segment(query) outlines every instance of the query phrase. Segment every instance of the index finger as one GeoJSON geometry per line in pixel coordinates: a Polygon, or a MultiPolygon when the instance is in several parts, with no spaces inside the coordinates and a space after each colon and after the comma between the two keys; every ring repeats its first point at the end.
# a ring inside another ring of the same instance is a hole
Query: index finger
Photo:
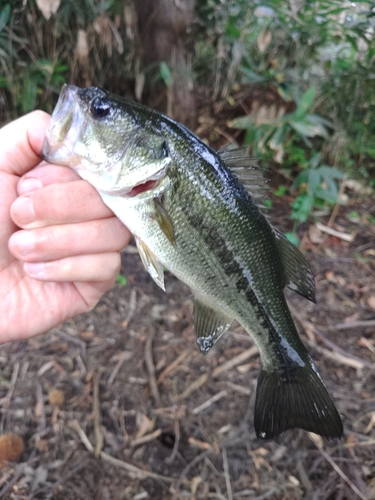
{"type": "Polygon", "coordinates": [[[30,113],[8,124],[0,129],[0,170],[13,175],[21,176],[41,162],[41,151],[46,130],[49,124],[50,116],[42,111],[38,110],[30,113]]]}

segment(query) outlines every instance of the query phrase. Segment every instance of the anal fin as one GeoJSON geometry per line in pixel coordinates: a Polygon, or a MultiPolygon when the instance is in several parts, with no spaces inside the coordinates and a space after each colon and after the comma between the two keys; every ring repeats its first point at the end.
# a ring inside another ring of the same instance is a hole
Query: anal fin
{"type": "Polygon", "coordinates": [[[213,309],[195,297],[193,316],[194,316],[194,326],[197,345],[199,350],[202,354],[206,354],[221,336],[229,327],[233,320],[220,312],[213,309]]]}
{"type": "Polygon", "coordinates": [[[165,292],[164,279],[164,271],[162,265],[152,251],[148,248],[146,244],[142,242],[139,238],[135,237],[137,248],[143,264],[145,268],[150,275],[159,287],[161,287],[165,292]]]}
{"type": "Polygon", "coordinates": [[[343,427],[341,419],[331,398],[315,367],[306,365],[297,369],[290,377],[281,376],[280,373],[267,371],[262,369],[258,379],[254,416],[254,426],[258,439],[273,439],[288,429],[299,428],[318,434],[327,439],[341,438],[343,433],[343,427]]]}

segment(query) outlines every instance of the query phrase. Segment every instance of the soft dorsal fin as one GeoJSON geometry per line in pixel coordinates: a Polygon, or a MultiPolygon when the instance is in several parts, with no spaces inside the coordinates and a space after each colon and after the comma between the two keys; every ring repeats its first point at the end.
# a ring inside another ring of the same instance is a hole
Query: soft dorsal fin
{"type": "Polygon", "coordinates": [[[264,178],[263,173],[264,169],[260,167],[258,158],[249,157],[247,153],[248,148],[246,147],[233,148],[230,144],[218,150],[218,155],[238,178],[243,185],[257,204],[263,211],[267,208],[262,203],[265,197],[265,192],[269,189],[267,185],[267,179],[264,178]]]}
{"type": "Polygon", "coordinates": [[[233,320],[220,312],[216,311],[199,300],[195,297],[193,314],[194,318],[194,326],[197,345],[199,350],[202,354],[206,354],[220,337],[229,327],[233,320]]]}
{"type": "Polygon", "coordinates": [[[273,228],[276,242],[281,258],[284,274],[284,286],[315,303],[315,283],[313,274],[310,266],[302,254],[281,232],[274,228],[273,228]]]}
{"type": "Polygon", "coordinates": [[[143,264],[145,268],[150,275],[159,287],[165,291],[164,280],[164,272],[163,267],[155,255],[151,251],[146,244],[141,241],[138,237],[135,237],[137,248],[143,264]]]}

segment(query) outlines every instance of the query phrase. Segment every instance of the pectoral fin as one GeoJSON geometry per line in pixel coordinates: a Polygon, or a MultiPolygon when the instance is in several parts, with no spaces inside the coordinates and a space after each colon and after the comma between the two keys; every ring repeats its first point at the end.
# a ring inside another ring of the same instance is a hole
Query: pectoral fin
{"type": "Polygon", "coordinates": [[[230,326],[233,320],[225,315],[213,309],[202,302],[198,299],[195,298],[193,315],[194,317],[194,326],[197,344],[199,351],[205,355],[221,336],[230,326]]]}
{"type": "Polygon", "coordinates": [[[175,233],[173,223],[171,218],[159,200],[155,198],[154,201],[156,215],[156,219],[161,229],[167,238],[173,246],[175,243],[175,233]]]}
{"type": "Polygon", "coordinates": [[[135,239],[138,251],[145,268],[150,275],[159,287],[160,286],[165,292],[164,279],[164,274],[163,267],[156,257],[151,251],[139,238],[135,237],[135,239]]]}

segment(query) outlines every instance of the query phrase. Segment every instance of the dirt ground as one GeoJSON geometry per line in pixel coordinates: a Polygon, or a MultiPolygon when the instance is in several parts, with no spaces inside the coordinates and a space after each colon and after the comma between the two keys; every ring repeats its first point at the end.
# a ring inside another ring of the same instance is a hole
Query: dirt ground
{"type": "MultiPolygon", "coordinates": [[[[253,427],[254,390],[260,366],[258,354],[250,338],[236,323],[205,358],[196,349],[192,323],[192,298],[189,289],[167,272],[165,293],[158,288],[144,270],[133,245],[123,255],[123,273],[128,280],[125,286],[118,284],[106,294],[92,313],[80,316],[35,339],[3,346],[0,351],[0,432],[12,432],[24,437],[25,449],[18,461],[0,468],[0,499],[109,500],[176,499],[375,499],[375,226],[366,215],[375,213],[374,200],[352,198],[349,206],[341,207],[330,224],[340,237],[320,233],[312,223],[301,228],[302,248],[315,273],[317,289],[317,306],[288,292],[291,309],[302,338],[316,362],[343,419],[345,431],[343,440],[329,442],[300,430],[288,431],[275,442],[262,442],[256,439],[253,427]],[[355,210],[361,214],[361,219],[352,220],[349,214],[355,210]],[[342,239],[343,233],[354,236],[352,243],[342,239]]],[[[283,230],[290,230],[291,222],[287,217],[289,198],[273,198],[272,223],[283,230]]],[[[328,224],[329,215],[320,214],[319,223],[328,224]]]]}

